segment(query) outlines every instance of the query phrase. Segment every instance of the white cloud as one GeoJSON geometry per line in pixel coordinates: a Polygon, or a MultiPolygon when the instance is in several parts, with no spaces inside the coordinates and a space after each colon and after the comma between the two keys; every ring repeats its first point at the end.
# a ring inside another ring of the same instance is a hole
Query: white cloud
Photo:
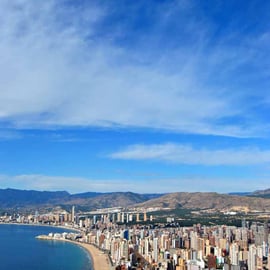
{"type": "Polygon", "coordinates": [[[261,150],[257,148],[228,149],[211,150],[203,148],[199,149],[195,149],[188,145],[168,143],[166,144],[140,145],[132,145],[127,148],[111,154],[110,157],[114,159],[141,160],[152,160],[163,161],[182,164],[195,165],[208,165],[212,166],[223,165],[252,165],[265,164],[270,162],[270,150],[261,150]]]}
{"type": "MultiPolygon", "coordinates": [[[[150,64],[140,63],[144,55],[143,50],[135,51],[116,44],[107,37],[100,37],[96,25],[104,19],[109,11],[94,4],[85,9],[65,6],[53,0],[47,1],[16,1],[2,1],[0,15],[1,19],[0,38],[1,75],[0,82],[1,87],[0,98],[0,118],[18,127],[37,126],[112,126],[116,125],[157,128],[204,134],[240,136],[251,136],[261,131],[259,127],[249,124],[230,123],[218,124],[219,120],[228,117],[246,118],[246,107],[242,104],[236,107],[234,103],[239,97],[233,94],[226,83],[218,86],[210,83],[215,72],[216,58],[221,63],[226,62],[227,56],[214,49],[208,58],[201,48],[205,45],[206,30],[196,29],[198,25],[193,21],[183,26],[196,36],[200,34],[201,38],[194,48],[176,49],[171,52],[163,52],[162,48],[156,53],[157,57],[148,59],[150,64]]],[[[234,56],[241,60],[244,54],[234,56]]],[[[176,7],[170,5],[171,11],[176,7]]],[[[110,39],[114,39],[113,32],[110,39]]]]}

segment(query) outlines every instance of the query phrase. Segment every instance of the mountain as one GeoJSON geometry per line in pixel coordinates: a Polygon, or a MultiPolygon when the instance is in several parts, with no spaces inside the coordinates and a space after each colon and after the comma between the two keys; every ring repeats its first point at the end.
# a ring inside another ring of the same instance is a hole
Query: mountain
{"type": "Polygon", "coordinates": [[[148,200],[148,196],[142,195],[144,194],[140,194],[129,192],[115,192],[111,193],[105,193],[95,194],[93,197],[92,195],[87,197],[85,193],[80,195],[78,194],[70,196],[69,200],[65,202],[62,203],[65,205],[69,205],[69,206],[73,205],[78,206],[84,209],[97,209],[101,208],[120,207],[125,207],[144,202],[144,201],[148,200]]]}
{"type": "Polygon", "coordinates": [[[129,192],[111,192],[107,193],[93,192],[85,192],[87,193],[83,193],[75,194],[70,196],[71,199],[81,199],[86,198],[84,199],[97,198],[97,197],[100,199],[104,197],[110,196],[114,196],[112,197],[119,195],[117,196],[123,195],[121,196],[126,196],[129,201],[130,198],[128,197],[133,197],[134,201],[145,201],[150,199],[157,198],[165,194],[140,194],[129,192]]]}
{"type": "Polygon", "coordinates": [[[32,209],[53,208],[59,206],[65,209],[70,209],[73,204],[78,210],[87,211],[103,208],[118,207],[143,207],[148,208],[155,207],[164,208],[201,209],[232,210],[256,210],[261,211],[270,210],[270,199],[266,197],[260,198],[254,196],[268,196],[270,190],[263,191],[257,191],[248,196],[240,196],[236,195],[220,194],[212,192],[198,192],[192,193],[184,192],[180,192],[164,194],[141,194],[130,192],[114,192],[106,193],[90,192],[75,194],[70,194],[65,191],[58,191],[54,192],[44,191],[5,189],[0,189],[0,209],[32,209]]]}
{"type": "Polygon", "coordinates": [[[107,193],[89,192],[76,194],[72,194],[72,195],[65,191],[58,191],[54,192],[44,191],[24,190],[10,189],[0,189],[0,209],[12,209],[17,208],[24,209],[31,208],[31,209],[36,207],[40,208],[44,207],[48,208],[52,208],[58,206],[68,209],[73,205],[77,206],[77,209],[86,210],[92,210],[100,208],[119,207],[125,207],[144,202],[150,199],[159,197],[164,194],[140,194],[129,192],[113,192],[107,193]]]}
{"type": "Polygon", "coordinates": [[[70,195],[70,198],[75,199],[81,199],[85,198],[86,199],[90,198],[94,198],[104,194],[105,193],[97,192],[84,192],[86,193],[81,193],[70,195]]]}
{"type": "Polygon", "coordinates": [[[254,197],[266,198],[270,198],[270,189],[266,189],[264,190],[259,190],[252,192],[237,192],[227,193],[230,195],[247,196],[254,197]]]}
{"type": "Polygon", "coordinates": [[[259,197],[266,198],[270,198],[270,189],[266,189],[264,190],[258,190],[250,194],[252,195],[249,196],[259,197]]]}
{"type": "Polygon", "coordinates": [[[64,191],[58,191],[54,192],[46,191],[22,190],[12,189],[8,188],[9,189],[0,189],[0,207],[3,208],[12,208],[28,206],[33,205],[39,205],[52,204],[60,200],[66,200],[68,199],[70,195],[68,192],[64,191]]]}
{"type": "Polygon", "coordinates": [[[228,195],[232,195],[243,196],[248,196],[252,194],[252,192],[232,192],[228,193],[228,195]]]}
{"type": "Polygon", "coordinates": [[[167,194],[155,199],[149,200],[143,203],[137,205],[137,207],[144,207],[148,208],[155,207],[165,208],[169,208],[176,209],[174,208],[195,209],[205,209],[228,210],[257,210],[261,211],[270,210],[270,199],[258,198],[243,196],[230,195],[224,194],[201,192],[192,193],[182,192],[173,193],[167,194]]]}
{"type": "Polygon", "coordinates": [[[129,192],[113,192],[111,193],[102,193],[93,197],[86,197],[85,194],[78,196],[77,194],[70,197],[69,201],[64,202],[62,206],[70,207],[73,205],[77,206],[77,208],[86,211],[96,209],[116,207],[129,207],[139,203],[142,203],[150,199],[159,197],[164,194],[140,194],[129,192]]]}

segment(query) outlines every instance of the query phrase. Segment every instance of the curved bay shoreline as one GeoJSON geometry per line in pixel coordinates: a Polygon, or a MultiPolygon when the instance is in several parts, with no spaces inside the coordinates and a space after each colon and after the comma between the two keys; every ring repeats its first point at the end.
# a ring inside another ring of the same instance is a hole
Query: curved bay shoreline
{"type": "Polygon", "coordinates": [[[109,261],[107,254],[106,254],[93,245],[88,243],[78,242],[80,241],[73,241],[68,239],[58,238],[60,239],[55,239],[48,237],[40,236],[42,237],[35,237],[38,239],[52,241],[61,241],[66,242],[80,246],[84,248],[88,253],[91,258],[93,268],[95,269],[93,270],[110,270],[110,266],[109,261]]]}
{"type": "MultiPolygon", "coordinates": [[[[44,240],[58,241],[62,241],[77,245],[85,249],[90,257],[92,262],[93,269],[96,270],[109,270],[111,269],[108,257],[108,255],[98,249],[98,248],[91,244],[77,241],[74,241],[66,239],[46,239],[44,240]]],[[[1,221],[0,225],[3,224],[7,225],[28,226],[39,226],[41,227],[46,226],[44,227],[58,228],[65,229],[71,231],[75,231],[79,232],[81,231],[75,228],[71,228],[62,226],[57,226],[36,224],[32,224],[12,223],[2,223],[1,221]]]]}
{"type": "Polygon", "coordinates": [[[104,253],[94,246],[93,245],[84,243],[76,242],[71,241],[71,242],[79,245],[86,249],[89,253],[92,259],[93,267],[96,270],[110,270],[110,267],[108,258],[107,254],[104,253]]]}

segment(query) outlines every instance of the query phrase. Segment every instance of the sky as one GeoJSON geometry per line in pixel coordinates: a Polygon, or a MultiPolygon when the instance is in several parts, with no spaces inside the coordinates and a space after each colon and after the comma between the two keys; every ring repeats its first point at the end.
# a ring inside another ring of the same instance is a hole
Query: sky
{"type": "Polygon", "coordinates": [[[141,193],[193,192],[206,191],[223,193],[252,191],[270,188],[270,12],[270,2],[257,0],[240,1],[230,0],[223,1],[175,0],[167,1],[155,0],[117,1],[55,0],[0,0],[0,188],[47,190],[65,190],[71,193],[94,191],[98,192],[129,191],[141,193]]]}

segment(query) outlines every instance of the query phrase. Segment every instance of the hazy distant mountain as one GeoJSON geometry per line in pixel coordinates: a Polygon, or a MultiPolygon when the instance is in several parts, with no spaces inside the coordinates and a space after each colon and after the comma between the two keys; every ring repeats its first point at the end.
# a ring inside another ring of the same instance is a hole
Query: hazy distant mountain
{"type": "Polygon", "coordinates": [[[244,196],[248,196],[252,194],[252,192],[231,192],[227,194],[229,195],[244,196]]]}
{"type": "Polygon", "coordinates": [[[246,196],[254,197],[269,198],[270,198],[270,189],[267,189],[263,190],[259,190],[252,192],[233,192],[227,194],[231,195],[246,196]]]}
{"type": "Polygon", "coordinates": [[[140,194],[129,192],[114,192],[106,193],[90,192],[75,194],[72,195],[65,191],[58,191],[54,192],[44,191],[23,190],[11,189],[0,189],[0,209],[23,208],[46,207],[50,207],[61,206],[65,208],[68,208],[74,205],[84,210],[93,210],[99,208],[118,207],[125,207],[144,202],[150,199],[159,197],[164,194],[140,194]]]}
{"type": "Polygon", "coordinates": [[[73,205],[77,206],[78,211],[79,209],[87,211],[101,208],[118,207],[161,207],[193,209],[204,209],[235,210],[239,209],[246,210],[270,210],[270,199],[266,198],[269,194],[269,190],[253,192],[256,195],[242,196],[213,193],[203,193],[197,192],[195,193],[181,192],[165,194],[140,194],[129,192],[113,192],[107,193],[89,192],[72,195],[65,191],[57,191],[55,192],[26,190],[6,189],[0,189],[0,209],[12,209],[16,208],[25,209],[32,209],[46,207],[52,208],[58,206],[68,209],[73,205]],[[265,196],[265,198],[258,198],[254,196],[265,196]]]}
{"type": "Polygon", "coordinates": [[[214,193],[203,193],[197,192],[195,193],[179,192],[177,193],[173,193],[167,194],[158,198],[147,201],[138,205],[144,207],[166,207],[171,208],[202,209],[234,210],[240,209],[245,210],[259,210],[263,211],[266,210],[270,210],[270,199],[258,198],[243,196],[230,195],[214,193]]]}
{"type": "Polygon", "coordinates": [[[144,202],[154,197],[160,196],[162,195],[155,194],[157,195],[149,194],[140,194],[129,192],[113,192],[111,193],[102,193],[94,197],[85,197],[85,195],[81,196],[75,195],[71,196],[71,199],[67,202],[65,204],[79,205],[83,207],[87,207],[91,209],[103,208],[114,207],[125,207],[144,202]]]}
{"type": "Polygon", "coordinates": [[[262,190],[258,190],[252,193],[255,194],[270,194],[270,188],[268,189],[262,190]]]}
{"type": "Polygon", "coordinates": [[[59,191],[53,192],[45,191],[23,190],[12,189],[8,188],[9,189],[0,189],[0,207],[3,208],[8,208],[23,207],[33,205],[39,205],[52,204],[57,201],[61,200],[63,201],[68,199],[70,195],[68,192],[64,191],[59,191]]]}
{"type": "Polygon", "coordinates": [[[96,192],[85,192],[87,193],[82,193],[70,195],[70,198],[75,199],[80,199],[84,198],[86,199],[99,197],[102,198],[108,196],[114,196],[117,194],[119,195],[124,194],[127,198],[132,196],[135,201],[144,201],[162,196],[163,194],[141,194],[129,192],[110,192],[106,193],[96,192]]]}
{"type": "Polygon", "coordinates": [[[74,199],[79,198],[83,199],[84,198],[94,198],[98,196],[102,195],[105,193],[97,192],[84,192],[86,193],[81,193],[70,195],[70,198],[74,199]]]}
{"type": "Polygon", "coordinates": [[[266,198],[270,198],[270,189],[267,189],[263,190],[258,190],[250,194],[251,196],[258,197],[266,198]]]}

